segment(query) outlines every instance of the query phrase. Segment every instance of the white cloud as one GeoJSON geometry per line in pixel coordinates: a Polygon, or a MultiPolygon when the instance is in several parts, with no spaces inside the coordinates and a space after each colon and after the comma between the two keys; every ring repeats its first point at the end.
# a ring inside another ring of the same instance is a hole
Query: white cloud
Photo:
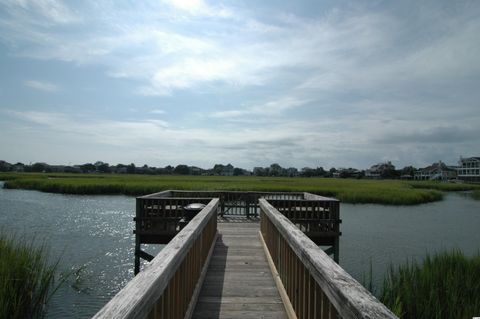
{"type": "Polygon", "coordinates": [[[307,104],[309,100],[300,99],[296,97],[292,96],[288,96],[283,98],[270,101],[263,104],[246,107],[241,109],[224,111],[214,112],[209,116],[216,118],[231,119],[237,119],[244,116],[248,117],[255,116],[278,116],[282,115],[286,111],[307,104]]]}
{"type": "Polygon", "coordinates": [[[163,2],[171,6],[176,9],[181,10],[195,16],[220,17],[224,18],[229,17],[233,14],[228,8],[222,7],[215,7],[207,5],[204,0],[163,0],[163,2]]]}
{"type": "Polygon", "coordinates": [[[59,24],[67,24],[80,21],[79,17],[67,6],[62,1],[52,0],[2,0],[0,3],[4,5],[7,10],[14,16],[22,18],[23,22],[27,22],[38,25],[59,24]]]}
{"type": "Polygon", "coordinates": [[[50,92],[51,93],[59,91],[59,87],[55,84],[50,82],[33,80],[28,80],[24,82],[24,85],[33,89],[46,92],[50,92]]]}
{"type": "MultiPolygon", "coordinates": [[[[14,51],[21,56],[105,65],[111,76],[139,79],[144,82],[136,91],[149,95],[169,95],[178,90],[195,90],[204,85],[221,84],[244,87],[266,85],[289,76],[293,86],[303,89],[331,91],[372,89],[388,84],[409,83],[414,79],[421,81],[477,72],[480,67],[477,57],[480,49],[476,36],[480,27],[479,19],[451,23],[449,34],[437,35],[427,42],[416,42],[411,46],[399,47],[399,42],[409,35],[402,35],[405,22],[387,13],[372,13],[364,11],[332,10],[321,19],[304,19],[291,14],[277,16],[273,15],[269,22],[255,20],[244,11],[219,22],[209,22],[208,15],[220,10],[200,0],[165,1],[168,6],[183,11],[206,16],[198,18],[206,20],[176,20],[170,16],[154,15],[152,11],[161,12],[163,7],[141,7],[134,13],[135,21],[126,13],[116,13],[113,7],[103,6],[99,12],[92,12],[93,17],[83,16],[83,27],[91,25],[91,31],[67,34],[56,28],[39,29],[29,24],[36,18],[14,11],[9,18],[0,21],[3,27],[0,37],[13,44],[14,51]],[[303,78],[299,82],[295,77],[303,78]]],[[[26,1],[8,1],[8,6],[38,12],[52,21],[63,23],[75,21],[75,14],[60,2],[52,0],[26,1]]]]}

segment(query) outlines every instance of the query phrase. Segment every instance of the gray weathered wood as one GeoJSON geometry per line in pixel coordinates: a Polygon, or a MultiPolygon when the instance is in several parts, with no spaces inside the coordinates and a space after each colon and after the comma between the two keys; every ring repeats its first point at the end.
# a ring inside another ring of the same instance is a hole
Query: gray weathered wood
{"type": "Polygon", "coordinates": [[[287,318],[280,296],[276,287],[258,236],[259,223],[222,223],[218,225],[219,235],[209,269],[194,313],[193,318],[283,318],[287,318]]]}
{"type": "Polygon", "coordinates": [[[285,239],[314,279],[319,285],[329,300],[335,307],[341,317],[346,319],[369,318],[397,318],[386,306],[381,303],[369,292],[328,256],[300,230],[281,214],[264,199],[260,199],[260,206],[262,210],[285,239]]]}
{"type": "Polygon", "coordinates": [[[192,219],[184,229],[177,234],[168,245],[163,248],[160,252],[145,269],[135,277],[109,302],[92,318],[99,319],[114,318],[118,319],[127,318],[145,318],[149,313],[154,305],[159,299],[181,262],[184,258],[211,218],[216,218],[217,210],[219,203],[219,199],[213,199],[197,216],[192,219]]]}
{"type": "Polygon", "coordinates": [[[312,200],[329,201],[338,202],[338,200],[334,198],[326,197],[310,193],[306,192],[304,192],[303,195],[304,199],[307,200],[312,200]]]}
{"type": "Polygon", "coordinates": [[[145,199],[148,198],[153,198],[170,197],[172,193],[172,191],[170,190],[166,190],[164,191],[155,193],[146,195],[144,196],[136,197],[139,198],[145,199]]]}

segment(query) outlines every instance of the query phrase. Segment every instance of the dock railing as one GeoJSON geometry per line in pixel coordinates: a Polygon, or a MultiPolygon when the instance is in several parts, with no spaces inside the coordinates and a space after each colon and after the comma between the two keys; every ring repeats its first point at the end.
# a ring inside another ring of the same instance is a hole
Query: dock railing
{"type": "Polygon", "coordinates": [[[157,256],[92,318],[99,319],[114,318],[118,319],[135,318],[170,318],[174,319],[181,318],[190,318],[193,312],[210,259],[217,236],[217,217],[219,206],[219,199],[212,199],[204,209],[196,216],[161,250],[157,256]]]}
{"type": "Polygon", "coordinates": [[[282,200],[287,200],[300,199],[304,198],[305,193],[295,192],[268,192],[246,191],[197,191],[175,190],[169,190],[160,192],[140,197],[138,198],[142,201],[150,199],[165,198],[171,197],[174,198],[186,198],[190,199],[201,198],[220,198],[221,216],[254,218],[258,217],[258,199],[263,197],[264,198],[282,200]]]}
{"type": "Polygon", "coordinates": [[[261,233],[274,266],[274,276],[281,292],[282,298],[297,318],[343,318],[347,319],[358,318],[370,318],[374,319],[397,318],[386,306],[381,303],[369,292],[326,254],[296,226],[265,199],[259,199],[260,213],[261,233]]]}

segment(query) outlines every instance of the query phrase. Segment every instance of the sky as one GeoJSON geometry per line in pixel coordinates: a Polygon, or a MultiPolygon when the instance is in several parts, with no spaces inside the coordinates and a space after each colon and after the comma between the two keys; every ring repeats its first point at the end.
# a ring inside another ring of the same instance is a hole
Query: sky
{"type": "Polygon", "coordinates": [[[346,167],[367,168],[376,163],[390,161],[399,168],[409,165],[420,167],[442,160],[448,164],[456,164],[460,157],[480,156],[480,1],[217,1],[198,0],[116,1],[0,0],[0,159],[15,163],[46,162],[52,164],[81,164],[100,160],[114,165],[118,163],[157,166],[185,164],[208,168],[219,162],[249,169],[277,163],[284,167],[346,167]]]}

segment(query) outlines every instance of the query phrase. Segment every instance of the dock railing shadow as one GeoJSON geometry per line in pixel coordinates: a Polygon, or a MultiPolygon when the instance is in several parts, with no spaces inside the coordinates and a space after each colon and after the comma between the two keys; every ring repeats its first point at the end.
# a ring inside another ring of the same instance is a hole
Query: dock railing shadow
{"type": "Polygon", "coordinates": [[[194,312],[201,315],[204,311],[210,319],[215,319],[220,318],[223,294],[223,290],[226,270],[226,264],[228,252],[228,246],[224,244],[221,233],[219,234],[214,249],[214,257],[210,260],[209,271],[204,281],[204,284],[200,292],[200,296],[197,302],[197,306],[194,312]],[[207,283],[213,283],[210,285],[207,283]]]}

